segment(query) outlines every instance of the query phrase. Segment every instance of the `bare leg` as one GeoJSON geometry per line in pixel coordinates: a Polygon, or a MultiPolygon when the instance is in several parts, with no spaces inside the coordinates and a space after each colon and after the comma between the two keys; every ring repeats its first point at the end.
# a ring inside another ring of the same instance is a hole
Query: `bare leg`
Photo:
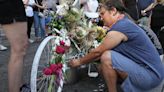
{"type": "Polygon", "coordinates": [[[3,27],[7,37],[11,46],[11,51],[10,60],[8,66],[8,74],[9,88],[9,92],[18,92],[20,91],[20,87],[22,84],[22,77],[23,63],[23,59],[26,51],[27,45],[27,23],[25,22],[16,22],[16,23],[4,25],[1,27],[3,27]]]}
{"type": "Polygon", "coordinates": [[[117,80],[117,75],[116,71],[112,68],[111,55],[112,54],[108,51],[106,51],[106,53],[105,51],[101,57],[101,68],[103,69],[101,69],[105,80],[108,88],[108,92],[117,92],[116,84],[117,80]]]}

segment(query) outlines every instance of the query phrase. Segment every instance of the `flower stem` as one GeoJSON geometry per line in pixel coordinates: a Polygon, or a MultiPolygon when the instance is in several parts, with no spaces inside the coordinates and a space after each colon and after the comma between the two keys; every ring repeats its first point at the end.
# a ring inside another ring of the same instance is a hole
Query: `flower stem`
{"type": "Polygon", "coordinates": [[[48,92],[52,92],[52,87],[55,79],[55,75],[52,75],[51,78],[48,89],[48,92]]]}

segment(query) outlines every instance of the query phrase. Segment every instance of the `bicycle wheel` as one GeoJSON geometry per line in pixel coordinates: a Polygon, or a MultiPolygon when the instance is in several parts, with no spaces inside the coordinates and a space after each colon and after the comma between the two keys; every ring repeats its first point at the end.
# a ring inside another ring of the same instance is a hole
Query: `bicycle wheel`
{"type": "MultiPolygon", "coordinates": [[[[45,69],[50,62],[51,58],[53,57],[52,52],[53,54],[53,49],[52,51],[54,40],[56,39],[55,36],[50,36],[48,37],[43,40],[38,48],[33,61],[31,73],[31,92],[61,92],[63,87],[63,84],[64,76],[62,73],[61,79],[57,82],[60,84],[58,84],[54,81],[59,80],[53,75],[46,75],[43,73],[43,69],[45,69]]],[[[66,68],[64,64],[62,69],[65,73],[66,68]]]]}

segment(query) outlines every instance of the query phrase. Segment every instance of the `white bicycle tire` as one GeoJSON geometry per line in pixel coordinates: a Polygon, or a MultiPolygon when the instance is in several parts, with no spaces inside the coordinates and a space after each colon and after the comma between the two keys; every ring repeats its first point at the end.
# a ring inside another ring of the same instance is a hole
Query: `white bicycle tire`
{"type": "MultiPolygon", "coordinates": [[[[31,73],[31,81],[30,79],[31,92],[37,92],[37,75],[38,67],[42,52],[46,45],[51,39],[55,39],[55,36],[49,36],[45,38],[41,43],[38,48],[33,61],[31,73]]],[[[60,86],[57,91],[57,92],[61,92],[62,90],[63,84],[63,80],[60,81],[60,86]]]]}

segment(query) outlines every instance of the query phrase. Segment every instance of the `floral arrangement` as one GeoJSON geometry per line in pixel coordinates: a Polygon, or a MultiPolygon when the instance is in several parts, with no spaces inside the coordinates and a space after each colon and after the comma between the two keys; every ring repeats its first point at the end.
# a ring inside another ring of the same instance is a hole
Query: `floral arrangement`
{"type": "Polygon", "coordinates": [[[101,42],[105,36],[107,31],[107,29],[106,31],[103,27],[97,26],[96,27],[96,31],[97,35],[96,40],[99,42],[101,42]]]}
{"type": "MultiPolygon", "coordinates": [[[[61,5],[57,6],[57,10],[56,13],[54,13],[53,12],[51,21],[49,24],[49,29],[54,31],[53,32],[53,33],[55,36],[56,37],[53,42],[52,54],[53,54],[50,61],[48,66],[45,68],[43,70],[44,75],[53,77],[51,79],[52,81],[56,80],[56,83],[60,85],[59,80],[61,80],[63,75],[63,73],[62,69],[65,62],[65,55],[68,51],[69,53],[69,49],[71,46],[71,44],[70,37],[76,45],[75,47],[80,47],[78,48],[83,52],[87,53],[88,52],[90,48],[94,48],[98,46],[101,42],[106,34],[106,30],[103,29],[103,28],[96,25],[94,25],[90,22],[87,21],[83,14],[83,10],[79,10],[73,7],[66,3],[62,3],[61,5]]],[[[49,88],[50,90],[52,87],[52,83],[49,88]]]]}
{"type": "Polygon", "coordinates": [[[51,59],[49,66],[50,67],[45,68],[43,71],[44,74],[47,75],[51,75],[56,74],[54,75],[59,75],[61,71],[63,66],[62,67],[62,63],[64,63],[62,58],[65,53],[66,53],[70,46],[70,40],[66,38],[63,38],[59,36],[56,36],[56,37],[55,41],[52,42],[54,42],[52,50],[54,55],[51,59]]]}
{"type": "Polygon", "coordinates": [[[49,23],[49,27],[51,27],[51,29],[56,28],[59,30],[65,28],[63,29],[67,29],[69,31],[71,29],[73,28],[71,27],[77,26],[75,25],[79,22],[77,21],[80,21],[80,15],[81,17],[80,13],[81,14],[76,8],[71,7],[68,5],[64,3],[65,4],[59,5],[58,4],[57,9],[56,13],[53,13],[52,16],[51,22],[49,23]]]}
{"type": "Polygon", "coordinates": [[[66,62],[65,61],[65,55],[70,47],[71,44],[70,41],[67,36],[66,36],[62,34],[63,35],[57,36],[56,35],[54,40],[53,38],[52,45],[52,52],[50,52],[54,55],[51,55],[51,59],[50,59],[49,63],[46,68],[42,69],[44,70],[42,71],[45,76],[49,76],[51,77],[51,81],[48,88],[49,91],[47,92],[52,92],[52,88],[54,84],[54,79],[56,81],[55,83],[58,85],[60,85],[60,80],[63,80],[63,74],[65,77],[65,75],[63,71],[63,67],[67,67],[65,66],[64,66],[66,62]]]}

